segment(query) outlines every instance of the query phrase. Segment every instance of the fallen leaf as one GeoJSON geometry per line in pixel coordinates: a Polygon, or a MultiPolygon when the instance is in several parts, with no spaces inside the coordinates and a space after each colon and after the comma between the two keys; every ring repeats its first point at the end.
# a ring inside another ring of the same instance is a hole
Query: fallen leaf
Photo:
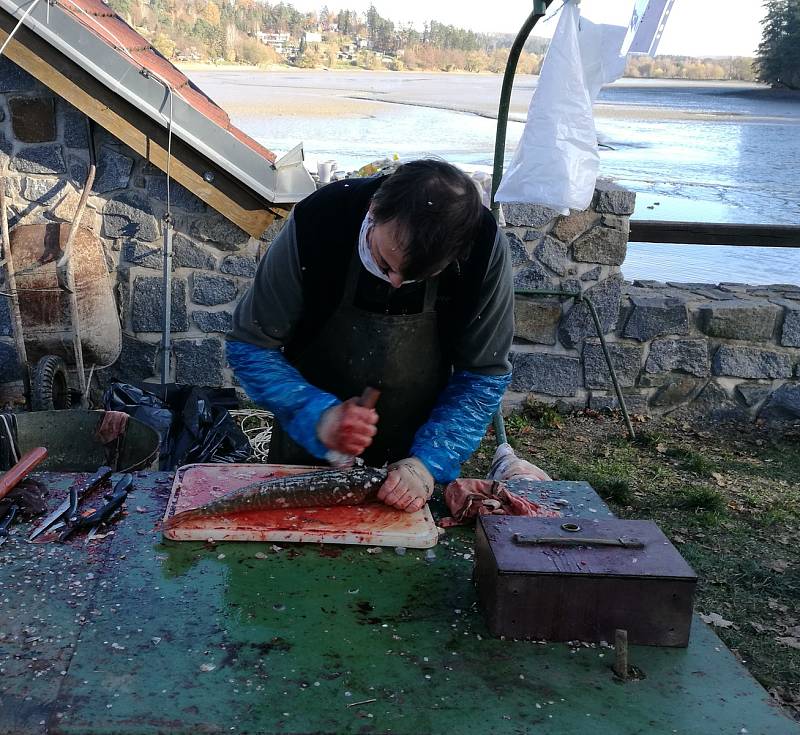
{"type": "Polygon", "coordinates": [[[776,640],[780,643],[784,645],[788,646],[794,649],[800,650],[800,638],[794,637],[777,637],[776,640]]]}
{"type": "Polygon", "coordinates": [[[215,669],[217,665],[206,663],[200,665],[200,670],[204,672],[209,672],[215,669]]]}
{"type": "Polygon", "coordinates": [[[750,620],[750,624],[753,629],[758,633],[763,633],[767,628],[763,625],[759,623],[750,620]]]}
{"type": "Polygon", "coordinates": [[[728,628],[733,627],[734,623],[723,618],[717,613],[711,613],[707,615],[700,614],[701,619],[705,622],[715,627],[728,628]]]}
{"type": "Polygon", "coordinates": [[[678,544],[682,544],[686,543],[686,539],[682,536],[678,534],[674,534],[672,538],[673,542],[677,543],[678,544]]]}
{"type": "Polygon", "coordinates": [[[712,479],[713,478],[718,486],[723,486],[727,483],[726,482],[724,478],[720,473],[714,472],[715,473],[711,473],[712,479]]]}
{"type": "Polygon", "coordinates": [[[788,612],[788,606],[782,605],[778,603],[776,599],[772,598],[768,598],[768,606],[770,609],[785,613],[788,612]]]}
{"type": "Polygon", "coordinates": [[[662,454],[666,454],[668,450],[668,449],[667,445],[663,443],[658,443],[655,448],[657,453],[662,454]]]}

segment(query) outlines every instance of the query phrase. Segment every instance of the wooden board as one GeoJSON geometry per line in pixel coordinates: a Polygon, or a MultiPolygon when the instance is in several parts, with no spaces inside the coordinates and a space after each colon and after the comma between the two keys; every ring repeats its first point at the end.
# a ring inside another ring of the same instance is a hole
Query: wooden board
{"type": "MultiPolygon", "coordinates": [[[[417,512],[409,513],[378,503],[362,506],[349,506],[287,509],[249,512],[188,522],[178,528],[164,530],[164,537],[172,540],[257,541],[326,543],[415,548],[431,548],[438,542],[438,530],[427,506],[417,512]]],[[[165,522],[175,514],[207,503],[230,491],[256,481],[326,468],[279,465],[233,464],[194,464],[179,468],[176,473],[171,495],[164,518],[165,522]]]]}

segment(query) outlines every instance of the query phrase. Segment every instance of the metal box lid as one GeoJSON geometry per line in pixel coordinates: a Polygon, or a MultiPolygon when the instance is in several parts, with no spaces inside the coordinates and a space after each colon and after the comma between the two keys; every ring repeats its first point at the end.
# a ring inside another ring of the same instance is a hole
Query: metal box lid
{"type": "Polygon", "coordinates": [[[552,519],[510,516],[482,515],[479,519],[500,574],[545,575],[579,575],[587,577],[608,577],[677,579],[695,582],[698,576],[653,521],[606,519],[552,519]]]}

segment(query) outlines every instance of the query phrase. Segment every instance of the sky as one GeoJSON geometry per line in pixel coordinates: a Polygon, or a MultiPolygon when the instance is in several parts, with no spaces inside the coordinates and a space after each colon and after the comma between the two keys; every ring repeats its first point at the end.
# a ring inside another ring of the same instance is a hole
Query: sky
{"type": "MultiPolygon", "coordinates": [[[[703,56],[753,56],[761,37],[761,23],[765,12],[761,0],[676,0],[657,53],[664,54],[703,56]]],[[[372,0],[380,15],[397,23],[409,22],[420,28],[425,20],[434,20],[479,32],[504,32],[516,34],[533,7],[531,0],[502,0],[489,4],[475,1],[453,0],[401,0],[372,0]]],[[[582,12],[589,13],[601,8],[612,17],[630,16],[634,0],[582,0],[582,12]]],[[[326,4],[332,12],[341,8],[365,10],[370,6],[370,0],[331,0],[326,4]]],[[[325,3],[318,0],[287,0],[300,11],[318,10],[325,3]]],[[[551,36],[556,24],[555,20],[544,19],[536,27],[533,35],[551,36]]],[[[550,7],[553,12],[560,7],[562,0],[554,0],[550,7]]]]}

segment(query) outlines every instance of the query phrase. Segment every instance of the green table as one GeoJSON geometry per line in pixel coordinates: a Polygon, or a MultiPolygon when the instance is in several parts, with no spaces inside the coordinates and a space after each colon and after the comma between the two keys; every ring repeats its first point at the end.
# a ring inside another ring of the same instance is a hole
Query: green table
{"type": "MultiPolygon", "coordinates": [[[[164,542],[157,527],[172,483],[168,473],[141,473],[114,535],[86,546],[80,537],[68,545],[31,545],[22,541],[25,525],[1,548],[0,733],[351,733],[602,734],[664,733],[793,735],[800,727],[784,716],[709,628],[696,622],[689,649],[631,648],[631,660],[647,677],[621,685],[611,675],[613,653],[610,649],[489,639],[471,583],[473,529],[454,529],[430,552],[354,547],[285,545],[279,550],[262,543],[209,544],[164,542]]],[[[568,500],[567,513],[579,516],[610,514],[586,483],[549,483],[545,487],[551,497],[568,500]]],[[[43,473],[41,478],[59,499],[75,476],[43,473]]]]}

